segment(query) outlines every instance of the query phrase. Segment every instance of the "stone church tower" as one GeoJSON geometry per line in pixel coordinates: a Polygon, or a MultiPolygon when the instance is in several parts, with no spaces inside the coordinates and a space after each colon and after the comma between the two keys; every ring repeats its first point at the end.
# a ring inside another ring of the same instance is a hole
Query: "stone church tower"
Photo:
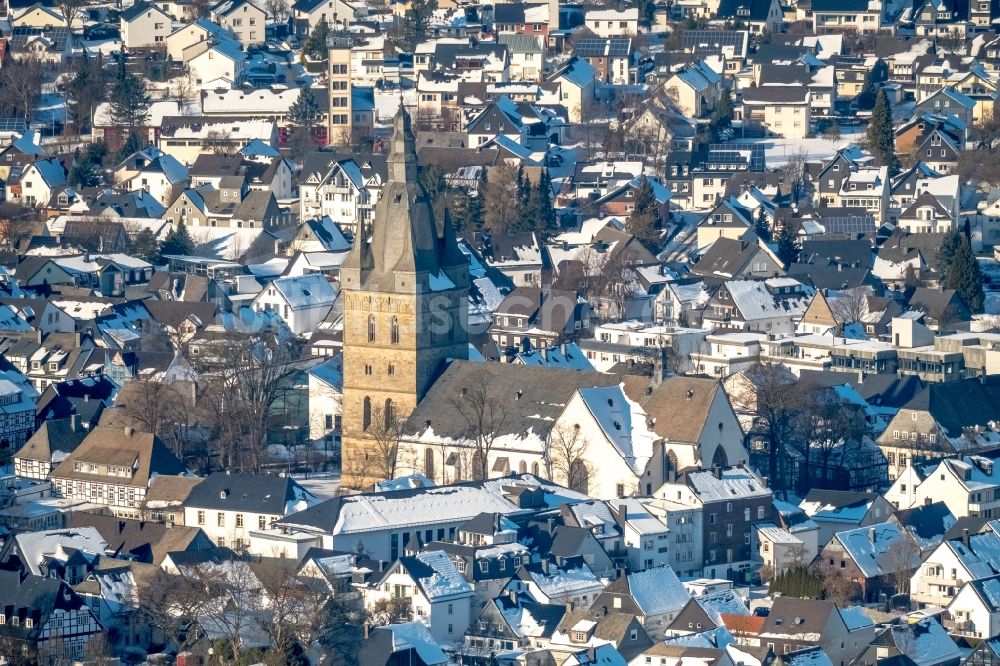
{"type": "Polygon", "coordinates": [[[374,212],[373,221],[360,225],[350,254],[341,266],[340,277],[344,300],[342,446],[343,484],[362,489],[379,480],[384,448],[374,438],[386,422],[405,420],[425,393],[447,359],[468,357],[468,259],[459,249],[449,216],[436,220],[431,199],[418,180],[415,143],[408,114],[401,108],[394,119],[388,166],[388,177],[374,212]]]}

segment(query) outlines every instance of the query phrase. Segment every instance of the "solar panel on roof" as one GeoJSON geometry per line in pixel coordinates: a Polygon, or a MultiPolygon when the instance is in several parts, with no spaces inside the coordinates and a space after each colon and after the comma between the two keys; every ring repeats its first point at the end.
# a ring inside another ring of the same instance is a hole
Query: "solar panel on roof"
{"type": "Polygon", "coordinates": [[[0,132],[18,132],[26,129],[26,125],[23,119],[17,118],[0,118],[0,132]]]}
{"type": "Polygon", "coordinates": [[[860,216],[837,216],[833,217],[823,217],[820,221],[825,228],[827,233],[845,233],[858,234],[869,233],[875,229],[875,224],[873,218],[860,216]]]}

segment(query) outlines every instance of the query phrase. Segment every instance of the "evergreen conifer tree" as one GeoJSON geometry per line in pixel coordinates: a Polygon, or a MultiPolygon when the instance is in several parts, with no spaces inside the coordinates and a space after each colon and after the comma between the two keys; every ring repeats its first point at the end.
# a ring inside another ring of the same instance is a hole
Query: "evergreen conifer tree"
{"type": "Polygon", "coordinates": [[[959,243],[947,272],[944,286],[948,289],[954,289],[973,313],[982,313],[984,304],[983,276],[977,260],[971,246],[970,238],[963,234],[959,234],[959,243]]]}
{"type": "Polygon", "coordinates": [[[870,149],[875,155],[881,165],[889,167],[889,176],[895,175],[898,170],[899,163],[895,153],[895,143],[891,107],[884,89],[879,88],[867,131],[867,142],[870,149]]]}
{"type": "Polygon", "coordinates": [[[793,222],[786,220],[779,225],[774,241],[777,245],[776,253],[779,259],[787,266],[793,263],[797,260],[800,251],[800,247],[797,235],[797,231],[793,222]]]}
{"type": "Polygon", "coordinates": [[[164,238],[160,246],[160,255],[191,255],[194,249],[194,243],[188,231],[185,223],[181,221],[164,238]]]}
{"type": "Polygon", "coordinates": [[[637,238],[652,251],[656,251],[659,237],[658,222],[658,204],[652,184],[646,176],[642,176],[638,187],[635,193],[633,210],[626,222],[625,230],[637,238]]]}
{"type": "Polygon", "coordinates": [[[152,102],[146,81],[143,77],[128,72],[125,64],[126,56],[123,52],[119,54],[117,74],[110,90],[108,99],[111,119],[114,124],[130,134],[135,132],[147,123],[149,109],[152,102]]]}

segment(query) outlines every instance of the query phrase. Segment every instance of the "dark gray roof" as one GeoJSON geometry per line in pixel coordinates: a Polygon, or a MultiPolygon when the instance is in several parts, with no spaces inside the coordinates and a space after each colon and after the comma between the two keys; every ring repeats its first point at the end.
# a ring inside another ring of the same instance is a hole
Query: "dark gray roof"
{"type": "Polygon", "coordinates": [[[935,502],[930,504],[904,510],[897,511],[894,515],[894,520],[906,527],[923,539],[940,541],[955,522],[955,518],[944,502],[935,502]]]}
{"type": "Polygon", "coordinates": [[[909,375],[901,377],[885,374],[868,374],[858,387],[858,392],[865,400],[874,405],[900,408],[912,399],[924,386],[923,382],[916,376],[909,375]]]}
{"type": "Polygon", "coordinates": [[[817,489],[812,489],[806,496],[804,502],[815,502],[833,506],[838,509],[857,506],[870,502],[878,496],[873,493],[817,489]]]}
{"type": "Polygon", "coordinates": [[[812,8],[813,12],[866,13],[869,11],[869,4],[868,0],[812,0],[812,8]]]}
{"type": "Polygon", "coordinates": [[[192,490],[185,502],[185,506],[209,509],[275,515],[283,516],[286,512],[286,503],[310,496],[307,491],[290,478],[272,475],[214,472],[192,490]]]}
{"type": "Polygon", "coordinates": [[[765,85],[748,88],[742,91],[742,98],[744,103],[804,103],[808,94],[807,86],[800,85],[783,85],[769,86],[765,85]]]}
{"type": "Polygon", "coordinates": [[[581,387],[611,386],[619,383],[620,377],[608,374],[499,363],[478,363],[466,361],[452,361],[418,405],[403,428],[407,435],[421,433],[431,424],[435,436],[460,438],[466,435],[468,428],[467,421],[452,405],[462,388],[479,386],[485,380],[497,399],[506,403],[506,417],[503,423],[504,434],[520,434],[530,429],[536,436],[544,437],[573,393],[581,387]]]}
{"type": "Polygon", "coordinates": [[[928,411],[938,424],[952,437],[959,435],[964,428],[985,424],[1000,414],[1000,376],[988,376],[978,379],[970,379],[944,383],[930,384],[905,405],[907,409],[928,411]]]}

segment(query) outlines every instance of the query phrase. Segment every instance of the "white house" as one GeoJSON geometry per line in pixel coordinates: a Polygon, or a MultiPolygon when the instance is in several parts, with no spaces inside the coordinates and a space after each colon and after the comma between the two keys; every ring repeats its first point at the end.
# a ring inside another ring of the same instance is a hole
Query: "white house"
{"type": "MultiPolygon", "coordinates": [[[[192,489],[184,503],[184,525],[199,527],[216,545],[229,547],[238,550],[251,547],[251,536],[253,532],[267,530],[274,521],[318,503],[318,499],[289,477],[273,475],[259,475],[224,472],[218,472],[210,475],[192,489]]],[[[270,555],[270,552],[259,552],[260,555],[270,555]]]]}
{"type": "Polygon", "coordinates": [[[670,547],[669,540],[671,531],[664,522],[653,513],[649,509],[642,501],[632,498],[611,500],[609,504],[621,519],[622,540],[626,549],[630,569],[634,571],[664,566],[670,563],[670,547]]]}
{"type": "Polygon", "coordinates": [[[338,450],[340,445],[343,382],[342,358],[339,354],[311,368],[308,372],[309,416],[309,438],[315,446],[323,445],[324,449],[328,447],[333,450],[338,450]]]}
{"type": "Polygon", "coordinates": [[[586,28],[597,36],[604,38],[615,36],[634,36],[638,35],[639,11],[637,7],[622,9],[598,9],[587,11],[584,18],[586,28]]]}
{"type": "Polygon", "coordinates": [[[210,13],[213,20],[228,31],[238,41],[246,48],[265,43],[265,26],[266,14],[264,10],[247,0],[223,0],[211,8],[210,13]]]}
{"type": "Polygon", "coordinates": [[[122,44],[127,49],[160,46],[172,30],[172,20],[170,16],[157,6],[146,2],[138,2],[121,14],[120,23],[120,29],[122,44]]]}
{"type": "Polygon", "coordinates": [[[322,274],[310,274],[301,276],[276,279],[256,296],[252,304],[253,309],[259,312],[269,310],[281,316],[292,332],[299,335],[313,332],[329,313],[337,296],[337,291],[329,281],[322,274]]]}
{"type": "Polygon", "coordinates": [[[948,606],[945,626],[953,634],[973,638],[986,639],[1000,635],[1000,574],[986,578],[970,581],[965,583],[948,606]]]}
{"type": "Polygon", "coordinates": [[[56,157],[36,161],[27,167],[21,176],[20,183],[21,187],[20,202],[26,206],[36,207],[48,205],[49,201],[56,190],[66,185],[68,173],[62,162],[56,157]]]}
{"type": "Polygon", "coordinates": [[[945,540],[927,556],[910,579],[911,599],[922,607],[929,605],[944,607],[949,605],[963,585],[973,580],[985,579],[1000,574],[1000,563],[996,555],[1000,550],[1000,521],[994,520],[987,524],[980,533],[971,534],[965,529],[961,537],[945,540]]]}
{"type": "Polygon", "coordinates": [[[913,506],[922,505],[927,498],[932,501],[943,501],[955,517],[992,517],[1000,514],[1000,461],[982,456],[964,456],[960,458],[950,458],[941,460],[937,467],[928,473],[926,479],[915,488],[913,506]]]}
{"type": "Polygon", "coordinates": [[[246,54],[231,42],[219,42],[188,61],[188,67],[190,79],[193,86],[200,89],[213,89],[222,84],[229,88],[239,87],[245,81],[246,54]]]}
{"type": "Polygon", "coordinates": [[[462,638],[471,621],[471,602],[475,592],[445,551],[435,550],[399,558],[378,580],[373,587],[364,589],[365,606],[369,608],[381,601],[392,599],[401,599],[407,602],[412,617],[428,626],[432,637],[441,642],[454,642],[462,638]]]}

